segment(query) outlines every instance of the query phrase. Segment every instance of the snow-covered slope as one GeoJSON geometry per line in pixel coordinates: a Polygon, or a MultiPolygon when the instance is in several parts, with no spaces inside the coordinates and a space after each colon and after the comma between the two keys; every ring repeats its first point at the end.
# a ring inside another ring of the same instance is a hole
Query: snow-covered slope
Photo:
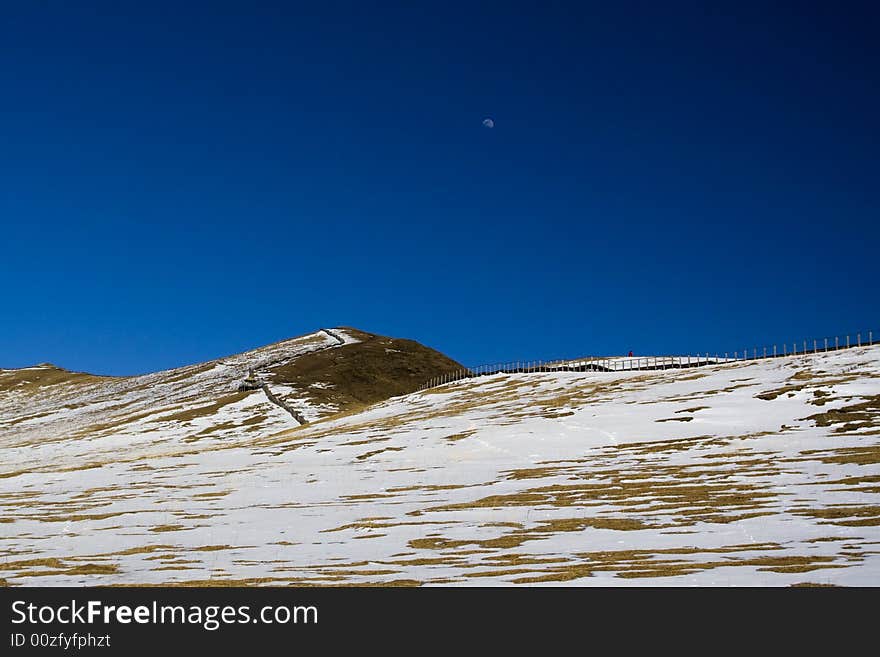
{"type": "MultiPolygon", "coordinates": [[[[84,406],[45,393],[0,394],[0,576],[12,585],[148,583],[215,584],[510,584],[787,585],[801,583],[880,585],[880,346],[829,353],[668,371],[502,374],[466,380],[296,426],[251,394],[215,410],[203,409],[203,400],[178,391],[168,372],[141,378],[84,406]],[[125,421],[95,427],[91,418],[113,409],[126,400],[125,421]],[[169,415],[201,407],[188,428],[169,415]],[[211,440],[197,438],[202,425],[212,427],[211,440]]],[[[215,395],[229,390],[224,368],[246,366],[228,359],[195,368],[191,374],[215,395]]],[[[84,379],[76,384],[85,390],[102,383],[84,379]]]]}
{"type": "MultiPolygon", "coordinates": [[[[0,370],[0,444],[5,448],[27,448],[4,453],[3,467],[36,469],[50,471],[65,467],[72,455],[97,461],[110,460],[122,454],[147,456],[162,453],[170,445],[193,444],[201,440],[236,438],[276,431],[298,424],[286,410],[270,402],[263,390],[238,391],[238,387],[252,369],[261,376],[305,354],[337,347],[357,340],[337,331],[322,331],[273,344],[247,353],[196,365],[135,377],[102,377],[66,372],[49,364],[23,370],[0,370]]],[[[297,400],[304,415],[318,416],[323,409],[311,407],[306,399],[297,400]]]]}

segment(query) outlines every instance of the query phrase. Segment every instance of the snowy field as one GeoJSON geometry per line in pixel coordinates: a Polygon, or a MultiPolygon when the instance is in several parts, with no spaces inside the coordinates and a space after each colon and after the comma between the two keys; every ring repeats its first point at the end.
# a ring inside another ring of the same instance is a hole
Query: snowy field
{"type": "MultiPolygon", "coordinates": [[[[213,408],[217,398],[232,394],[227,368],[241,368],[253,358],[228,359],[136,379],[86,381],[30,393],[0,392],[0,580],[10,585],[218,584],[674,585],[880,585],[880,346],[829,353],[665,371],[503,374],[463,381],[397,398],[348,415],[327,415],[333,409],[313,409],[316,422],[302,427],[257,390],[213,408]]],[[[332,348],[333,337],[320,333],[265,349],[267,362],[317,348],[332,348]]]]}

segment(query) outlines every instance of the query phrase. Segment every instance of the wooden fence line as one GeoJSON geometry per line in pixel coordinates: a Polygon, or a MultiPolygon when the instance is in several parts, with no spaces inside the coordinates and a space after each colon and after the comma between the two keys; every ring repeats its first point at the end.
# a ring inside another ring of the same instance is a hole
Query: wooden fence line
{"type": "Polygon", "coordinates": [[[746,348],[741,351],[709,353],[681,356],[584,357],[571,359],[515,361],[481,365],[462,369],[431,378],[419,387],[418,392],[456,381],[502,373],[577,372],[599,372],[644,371],[690,368],[714,364],[759,360],[820,353],[880,344],[880,331],[869,330],[848,335],[828,337],[777,344],[770,346],[746,348]]]}

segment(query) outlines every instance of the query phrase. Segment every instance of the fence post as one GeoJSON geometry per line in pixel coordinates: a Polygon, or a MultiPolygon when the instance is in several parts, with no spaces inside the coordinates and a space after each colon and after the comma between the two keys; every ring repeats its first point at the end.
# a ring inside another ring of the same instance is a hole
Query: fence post
{"type": "Polygon", "coordinates": [[[776,357],[777,355],[777,347],[774,343],[773,348],[773,357],[776,357]]]}
{"type": "Polygon", "coordinates": [[[835,336],[835,350],[839,349],[839,340],[838,336],[835,336]]]}
{"type": "Polygon", "coordinates": [[[849,334],[848,336],[847,334],[846,339],[846,347],[849,348],[850,346],[849,334]]]}
{"type": "Polygon", "coordinates": [[[859,333],[857,333],[857,344],[860,348],[861,344],[861,334],[859,333]]]}
{"type": "Polygon", "coordinates": [[[827,354],[828,348],[828,341],[827,337],[825,338],[824,339],[824,350],[827,354]]]}
{"type": "Polygon", "coordinates": [[[869,331],[869,344],[873,344],[873,332],[871,331],[869,331]]]}

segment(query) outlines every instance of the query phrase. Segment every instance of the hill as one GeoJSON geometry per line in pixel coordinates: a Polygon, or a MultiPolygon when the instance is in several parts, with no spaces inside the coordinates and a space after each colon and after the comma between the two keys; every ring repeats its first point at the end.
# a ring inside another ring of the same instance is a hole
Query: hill
{"type": "Polygon", "coordinates": [[[10,585],[164,583],[181,584],[442,584],[709,585],[880,584],[880,346],[759,361],[723,363],[683,370],[494,374],[408,394],[430,370],[458,365],[416,344],[342,329],[322,332],[212,363],[124,380],[65,373],[49,366],[0,373],[0,576],[10,585]],[[302,427],[258,390],[239,393],[234,387],[254,364],[257,377],[312,415],[302,427]]]}
{"type": "Polygon", "coordinates": [[[70,372],[50,364],[15,370],[0,370],[0,440],[5,447],[29,447],[7,463],[44,470],[52,466],[47,457],[61,443],[97,458],[110,457],[122,448],[129,453],[160,453],[166,443],[190,443],[231,438],[248,440],[415,390],[425,379],[460,368],[459,363],[413,341],[380,336],[353,329],[340,328],[319,331],[240,354],[203,363],[140,376],[106,377],[70,372]],[[257,385],[242,389],[252,371],[257,385]]]}

